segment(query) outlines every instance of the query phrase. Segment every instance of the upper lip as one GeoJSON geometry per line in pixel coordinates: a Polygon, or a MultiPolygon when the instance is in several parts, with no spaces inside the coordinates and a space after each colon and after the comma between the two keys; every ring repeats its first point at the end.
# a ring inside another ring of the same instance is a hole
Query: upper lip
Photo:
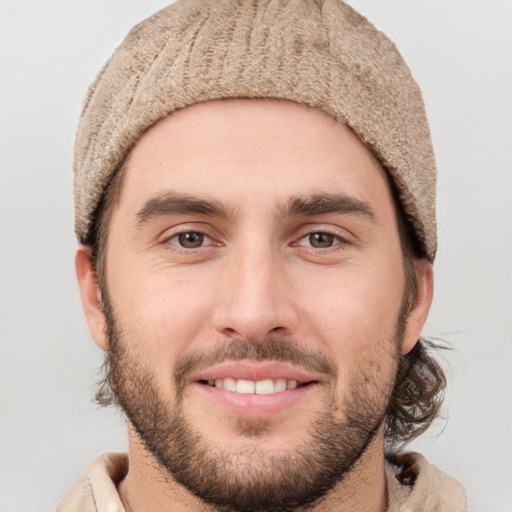
{"type": "Polygon", "coordinates": [[[304,370],[288,364],[284,363],[269,361],[262,362],[249,360],[241,361],[228,361],[198,372],[191,376],[190,381],[204,381],[228,378],[232,378],[236,380],[241,380],[260,381],[270,379],[275,380],[279,379],[292,380],[304,383],[319,380],[316,376],[304,370]]]}

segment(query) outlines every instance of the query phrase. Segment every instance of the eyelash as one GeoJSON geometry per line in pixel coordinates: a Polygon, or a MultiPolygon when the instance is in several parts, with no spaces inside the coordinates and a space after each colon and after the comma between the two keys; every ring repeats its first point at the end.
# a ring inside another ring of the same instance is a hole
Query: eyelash
{"type": "MultiPolygon", "coordinates": [[[[204,250],[216,245],[221,247],[223,244],[215,241],[205,230],[195,228],[193,229],[186,229],[182,230],[164,238],[160,243],[170,250],[174,252],[178,251],[184,254],[190,254],[199,250],[204,250]],[[178,237],[190,233],[201,235],[210,240],[210,244],[187,248],[179,244],[178,237]],[[176,239],[176,243],[171,242],[176,239]]],[[[345,250],[346,245],[350,243],[346,238],[329,230],[323,230],[319,229],[305,232],[294,242],[289,245],[303,248],[307,251],[317,253],[330,253],[337,252],[341,250],[345,250]],[[333,238],[333,244],[327,247],[321,248],[299,243],[314,235],[326,235],[333,238]]]]}
{"type": "Polygon", "coordinates": [[[168,250],[184,252],[190,254],[193,250],[204,249],[211,246],[218,245],[223,245],[213,239],[205,230],[195,228],[193,229],[186,229],[176,232],[169,236],[166,236],[160,243],[165,246],[166,246],[168,250]],[[178,239],[179,235],[192,234],[192,233],[202,235],[213,243],[206,245],[202,245],[196,248],[187,248],[182,246],[178,243],[172,243],[172,240],[178,239]],[[172,249],[168,247],[172,245],[172,249]]]}
{"type": "Polygon", "coordinates": [[[327,230],[318,230],[314,231],[311,231],[303,235],[294,243],[291,245],[304,247],[310,250],[315,251],[321,251],[323,252],[340,250],[344,244],[349,243],[347,239],[337,234],[327,230]],[[327,247],[314,247],[311,245],[304,245],[300,243],[300,242],[313,236],[314,235],[326,235],[333,238],[333,244],[327,247]]]}

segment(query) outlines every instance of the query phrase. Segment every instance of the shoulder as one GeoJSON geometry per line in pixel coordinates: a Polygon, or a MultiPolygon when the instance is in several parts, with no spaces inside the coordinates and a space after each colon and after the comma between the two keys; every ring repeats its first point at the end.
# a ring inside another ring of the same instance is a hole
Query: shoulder
{"type": "Polygon", "coordinates": [[[93,460],[78,479],[71,486],[57,508],[57,512],[123,512],[123,508],[117,492],[117,483],[126,475],[128,467],[128,455],[123,453],[106,453],[93,460]]]}
{"type": "Polygon", "coordinates": [[[421,454],[413,452],[399,453],[392,457],[390,462],[394,469],[396,479],[403,485],[410,486],[411,491],[406,501],[400,509],[401,512],[464,512],[466,508],[466,494],[461,484],[454,478],[442,471],[434,465],[429,463],[421,454]]]}

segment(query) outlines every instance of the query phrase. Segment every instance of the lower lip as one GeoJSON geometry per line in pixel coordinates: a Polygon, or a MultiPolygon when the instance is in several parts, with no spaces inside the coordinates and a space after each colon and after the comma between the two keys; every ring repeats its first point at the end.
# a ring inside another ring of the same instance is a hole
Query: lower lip
{"type": "Polygon", "coordinates": [[[313,392],[317,386],[315,382],[295,389],[266,395],[237,393],[199,383],[194,383],[198,390],[208,398],[224,408],[238,416],[249,418],[263,418],[272,416],[291,408],[303,400],[313,392]]]}

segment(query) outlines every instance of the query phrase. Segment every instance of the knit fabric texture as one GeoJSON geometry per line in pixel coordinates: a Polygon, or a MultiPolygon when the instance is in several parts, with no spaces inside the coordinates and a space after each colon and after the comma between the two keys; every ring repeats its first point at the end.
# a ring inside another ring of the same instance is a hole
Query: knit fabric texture
{"type": "Polygon", "coordinates": [[[237,98],[267,98],[288,100],[316,108],[350,127],[381,162],[395,184],[403,209],[426,256],[433,261],[437,246],[435,212],[435,161],[421,92],[394,44],[363,17],[339,0],[179,0],[133,28],[90,87],[77,133],[74,158],[75,228],[79,241],[87,240],[92,220],[106,186],[139,138],[155,123],[178,109],[209,100],[237,98]]]}

